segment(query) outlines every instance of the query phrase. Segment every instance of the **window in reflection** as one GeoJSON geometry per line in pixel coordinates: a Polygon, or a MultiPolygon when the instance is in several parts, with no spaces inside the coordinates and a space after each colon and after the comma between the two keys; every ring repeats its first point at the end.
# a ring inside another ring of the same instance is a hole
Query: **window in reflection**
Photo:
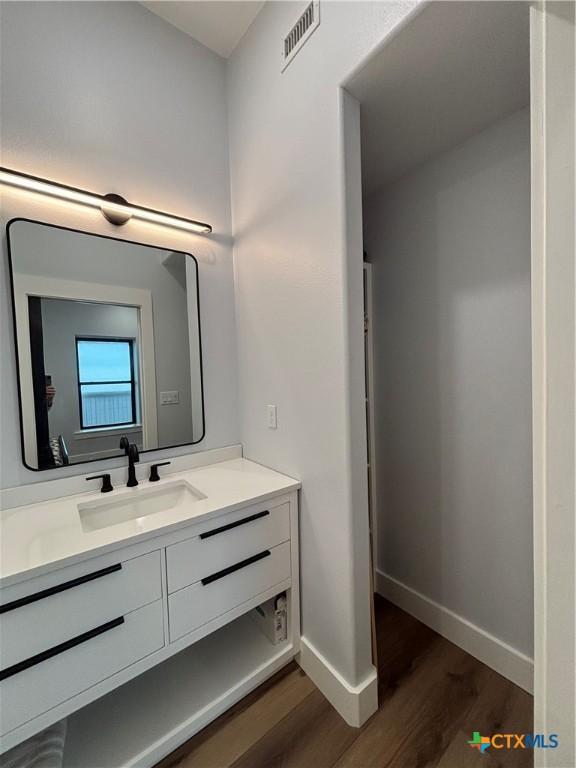
{"type": "Polygon", "coordinates": [[[99,428],[137,423],[136,402],[136,385],[134,373],[134,340],[105,338],[95,339],[85,339],[76,337],[76,345],[81,429],[99,428]]]}

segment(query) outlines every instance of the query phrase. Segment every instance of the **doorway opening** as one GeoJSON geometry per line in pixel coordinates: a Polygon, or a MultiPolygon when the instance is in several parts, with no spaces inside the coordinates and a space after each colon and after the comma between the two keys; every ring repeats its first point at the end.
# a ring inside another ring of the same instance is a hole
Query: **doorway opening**
{"type": "Polygon", "coordinates": [[[502,675],[502,696],[518,701],[518,721],[507,724],[513,730],[531,727],[534,619],[533,615],[531,319],[530,42],[529,4],[521,2],[432,2],[416,15],[345,86],[360,105],[362,157],[366,401],[369,508],[376,598],[377,649],[381,696],[397,681],[394,665],[402,644],[402,671],[426,654],[417,638],[433,630],[489,669],[484,683],[493,689],[502,675]]]}

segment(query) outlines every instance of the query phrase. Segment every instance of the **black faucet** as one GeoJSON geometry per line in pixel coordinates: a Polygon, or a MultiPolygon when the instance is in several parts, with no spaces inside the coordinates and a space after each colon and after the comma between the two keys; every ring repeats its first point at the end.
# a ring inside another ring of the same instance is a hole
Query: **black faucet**
{"type": "Polygon", "coordinates": [[[120,440],[119,446],[128,457],[129,464],[128,471],[128,478],[127,487],[134,487],[138,485],[138,481],[136,477],[135,468],[135,463],[139,462],[139,453],[136,444],[131,444],[126,436],[122,436],[120,440]]]}
{"type": "Polygon", "coordinates": [[[170,460],[165,462],[161,462],[156,464],[153,464],[150,468],[149,482],[156,482],[161,479],[158,472],[158,468],[164,466],[171,464],[170,460]]]}
{"type": "Polygon", "coordinates": [[[113,487],[111,481],[111,475],[107,473],[108,474],[97,475],[99,476],[93,476],[86,478],[87,481],[91,480],[102,479],[101,492],[105,493],[113,491],[113,487]]]}
{"type": "Polygon", "coordinates": [[[139,462],[139,453],[136,444],[132,443],[128,446],[126,453],[127,453],[129,463],[128,468],[128,476],[127,487],[133,487],[138,485],[138,481],[136,477],[135,468],[135,463],[139,462]]]}

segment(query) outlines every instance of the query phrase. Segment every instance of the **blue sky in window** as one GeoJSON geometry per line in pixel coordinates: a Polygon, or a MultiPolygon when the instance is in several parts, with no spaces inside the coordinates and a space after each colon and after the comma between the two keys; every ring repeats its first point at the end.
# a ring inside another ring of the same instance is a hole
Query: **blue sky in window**
{"type": "Polygon", "coordinates": [[[89,340],[77,341],[79,372],[80,382],[90,382],[126,381],[131,379],[130,352],[130,344],[126,342],[105,342],[89,340]]]}

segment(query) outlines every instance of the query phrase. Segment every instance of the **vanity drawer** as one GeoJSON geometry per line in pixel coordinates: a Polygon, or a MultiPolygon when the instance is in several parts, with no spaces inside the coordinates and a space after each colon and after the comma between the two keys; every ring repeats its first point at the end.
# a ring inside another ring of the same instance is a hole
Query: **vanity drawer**
{"type": "MultiPolygon", "coordinates": [[[[119,615],[115,620],[102,625],[93,624],[90,631],[74,638],[62,648],[51,649],[54,655],[49,658],[29,659],[33,666],[14,672],[0,682],[0,699],[2,703],[0,715],[0,731],[6,733],[68,699],[76,695],[163,647],[164,639],[162,601],[159,600],[124,616],[119,615]]],[[[0,675],[6,675],[10,670],[5,670],[0,675]]]]}
{"type": "Polygon", "coordinates": [[[160,551],[155,551],[123,562],[111,562],[108,556],[103,563],[101,558],[96,558],[80,576],[78,567],[67,568],[42,579],[35,579],[28,592],[6,590],[0,610],[0,669],[4,669],[66,641],[119,616],[126,614],[162,597],[160,551]]]}
{"type": "Polygon", "coordinates": [[[286,542],[268,550],[253,550],[249,557],[231,564],[224,570],[207,569],[204,573],[202,580],[169,596],[169,621],[170,641],[172,642],[264,591],[290,578],[291,571],[290,560],[290,542],[286,542]]]}
{"type": "Polygon", "coordinates": [[[198,581],[209,573],[213,573],[242,560],[257,552],[273,547],[290,539],[289,503],[272,507],[250,508],[214,519],[212,525],[200,535],[175,544],[167,548],[168,592],[174,592],[198,581]]]}

